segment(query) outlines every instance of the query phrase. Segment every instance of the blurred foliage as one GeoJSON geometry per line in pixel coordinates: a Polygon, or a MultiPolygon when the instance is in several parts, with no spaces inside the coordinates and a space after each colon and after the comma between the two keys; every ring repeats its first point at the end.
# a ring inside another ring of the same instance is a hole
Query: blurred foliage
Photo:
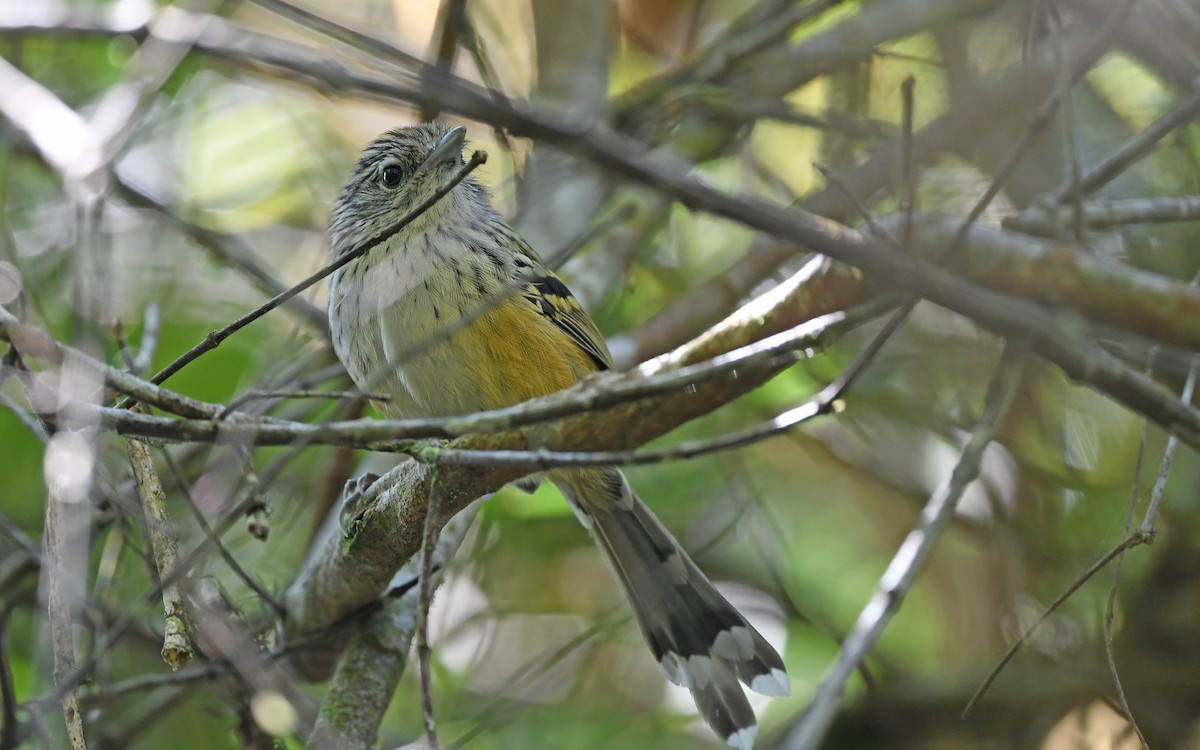
{"type": "MultiPolygon", "coordinates": [[[[1103,623],[1111,572],[1086,583],[1042,626],[967,720],[957,713],[1022,627],[1120,539],[1132,494],[1149,495],[1167,439],[1132,413],[1036,361],[947,537],[855,683],[826,746],[851,748],[1134,747],[1104,663],[1103,623]]],[[[245,275],[181,231],[178,219],[239,238],[283,285],[296,282],[324,263],[326,214],[359,147],[380,131],[415,118],[415,104],[341,99],[237,64],[194,53],[169,77],[137,125],[117,172],[158,195],[174,216],[108,197],[98,224],[106,242],[98,337],[86,339],[78,305],[81,222],[61,181],[11,125],[0,126],[0,259],[20,270],[28,320],[118,366],[124,363],[111,325],[120,319],[133,350],[153,340],[152,373],[266,297],[245,275]],[[145,321],[150,305],[160,308],[161,330],[148,336],[145,321]]],[[[795,686],[791,698],[758,702],[761,747],[773,747],[796,721],[931,490],[948,477],[979,411],[999,341],[947,311],[923,304],[855,384],[844,412],[733,453],[632,469],[631,482],[710,574],[783,651],[795,686]]],[[[471,736],[471,748],[716,747],[684,692],[668,686],[647,654],[599,557],[554,488],[545,485],[532,496],[508,488],[487,504],[434,606],[435,696],[443,741],[471,736]]],[[[1027,2],[876,43],[771,101],[795,112],[857,123],[854,131],[741,113],[755,91],[679,87],[657,98],[663,120],[644,124],[649,134],[725,111],[722,134],[663,143],[700,163],[695,173],[722,189],[801,203],[828,185],[813,163],[849,168],[901,123],[900,84],[913,77],[917,129],[967,105],[989,78],[1020,62],[1027,2]],[[965,49],[966,69],[954,69],[948,36],[965,49]]],[[[92,747],[249,747],[246,686],[228,675],[172,684],[158,656],[161,608],[143,601],[155,578],[121,440],[103,434],[91,521],[86,604],[76,634],[83,653],[119,614],[137,618],[129,634],[97,662],[84,691],[92,747]]],[[[1155,747],[1200,747],[1200,508],[1197,457],[1181,449],[1166,485],[1157,542],[1127,556],[1116,602],[1116,654],[1130,704],[1155,747]]],[[[212,524],[261,472],[269,535],[263,542],[241,521],[223,538],[230,554],[279,599],[358,456],[323,447],[253,450],[227,445],[155,447],[185,550],[203,537],[189,503],[212,524]]],[[[587,243],[562,271],[571,285],[605,282],[588,302],[604,333],[638,332],[692,288],[742,263],[754,240],[751,232],[606,178],[563,219],[580,223],[625,199],[639,205],[632,218],[587,243]]],[[[734,0],[622,0],[610,4],[614,38],[604,77],[611,106],[702,57],[752,5],[734,0]]],[[[285,309],[245,329],[170,381],[170,387],[199,399],[226,403],[254,388],[347,388],[319,332],[285,309]]],[[[141,40],[132,35],[19,28],[20,0],[0,5],[0,55],[84,115],[125,76],[141,40]]],[[[1074,141],[1080,162],[1092,165],[1188,95],[1141,58],[1132,42],[1102,57],[1072,94],[1074,141]]],[[[516,97],[537,95],[537,69],[558,62],[533,59],[533,13],[524,2],[467,2],[477,46],[460,48],[453,70],[516,97]]],[[[31,539],[41,540],[45,502],[44,434],[30,424],[20,380],[3,371],[1,516],[31,539]]],[[[710,437],[779,415],[837,376],[878,329],[871,324],[744,398],[654,443],[710,437]]],[[[948,143],[916,187],[920,209],[964,214],[990,181],[998,156],[1021,136],[1028,112],[1013,112],[965,143],[948,143]]],[[[19,702],[45,697],[52,689],[46,617],[36,566],[1,580],[0,640],[19,702]]],[[[1192,195],[1200,184],[1197,125],[1181,127],[1104,191],[1105,198],[1192,195]]],[[[1196,270],[1197,223],[1134,226],[1111,236],[1125,262],[1185,280],[1196,270]]],[[[438,3],[338,3],[336,16],[416,51],[430,50],[438,3]]],[[[1018,169],[987,221],[1026,205],[1061,184],[1071,168],[1061,119],[1018,169]]],[[[539,145],[500,139],[486,123],[469,123],[471,141],[492,155],[481,177],[512,215],[524,209],[518,183],[539,145]]],[[[191,578],[213,581],[264,647],[274,647],[273,609],[212,553],[198,563],[191,578]]],[[[841,32],[887,3],[842,2],[765,44],[800,49],[820,34],[841,32]]],[[[384,748],[416,742],[422,733],[415,676],[408,670],[379,734],[384,748]]],[[[297,26],[247,3],[228,4],[233,22],[286,38],[305,38],[297,26]]],[[[44,717],[19,713],[29,746],[66,746],[57,708],[43,705],[44,717]]],[[[309,422],[330,417],[329,403],[268,399],[250,408],[309,422]]],[[[297,687],[301,722],[285,746],[298,749],[324,693],[320,684],[297,687]]],[[[897,208],[900,177],[859,201],[881,212],[897,208]]],[[[1092,29],[1077,2],[1056,3],[1066,29],[1092,29]]],[[[1175,352],[1157,374],[1179,389],[1189,357],[1175,352]]],[[[22,556],[7,534],[0,534],[0,574],[22,556]]],[[[796,266],[787,264],[741,297],[764,291],[796,266]]],[[[122,0],[103,7],[132,14],[141,6],[122,0]]],[[[766,0],[759,6],[782,14],[796,5],[766,0]]],[[[580,33],[564,9],[562,33],[580,33]]],[[[303,296],[322,309],[324,289],[303,296]]]]}

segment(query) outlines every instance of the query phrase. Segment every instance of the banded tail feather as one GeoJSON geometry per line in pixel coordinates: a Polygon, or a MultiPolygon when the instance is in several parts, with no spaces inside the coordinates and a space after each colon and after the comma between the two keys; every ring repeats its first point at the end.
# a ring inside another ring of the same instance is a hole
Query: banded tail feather
{"type": "Polygon", "coordinates": [[[791,686],[780,656],[744,617],[721,595],[632,489],[617,468],[550,475],[561,487],[605,554],[630,604],[643,635],[668,680],[690,690],[704,721],[733,748],[751,750],[757,733],[756,719],[739,681],[756,692],[772,696],[788,695],[791,686]],[[596,502],[602,493],[605,503],[596,502]]]}

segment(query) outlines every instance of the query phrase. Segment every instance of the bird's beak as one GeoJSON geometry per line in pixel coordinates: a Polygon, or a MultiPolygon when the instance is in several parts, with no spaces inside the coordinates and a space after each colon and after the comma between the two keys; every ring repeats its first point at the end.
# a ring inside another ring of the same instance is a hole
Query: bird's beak
{"type": "Polygon", "coordinates": [[[419,166],[418,171],[425,171],[433,168],[445,162],[450,161],[457,163],[461,158],[467,129],[463,126],[456,126],[445,135],[440,140],[419,166]]]}

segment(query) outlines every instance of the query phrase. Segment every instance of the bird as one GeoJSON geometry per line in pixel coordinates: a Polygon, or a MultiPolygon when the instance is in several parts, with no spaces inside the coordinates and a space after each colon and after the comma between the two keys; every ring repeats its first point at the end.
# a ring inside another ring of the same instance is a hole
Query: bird
{"type": "MultiPolygon", "coordinates": [[[[453,416],[505,407],[567,388],[593,373],[614,369],[612,357],[595,323],[565,284],[498,212],[487,189],[469,174],[423,213],[368,252],[338,269],[330,278],[328,304],[331,337],[336,353],[359,389],[386,397],[378,407],[387,416],[397,418],[453,416]]],[[[690,690],[703,720],[731,747],[750,750],[758,733],[755,715],[739,682],[769,697],[788,695],[791,686],[782,658],[742,614],[723,597],[615,467],[551,468],[544,476],[556,485],[600,548],[629,603],[642,634],[666,679],[690,690]]],[[[385,133],[364,148],[335,204],[329,227],[330,249],[335,260],[378,235],[439,190],[462,165],[466,128],[438,121],[401,127],[385,133]]]]}

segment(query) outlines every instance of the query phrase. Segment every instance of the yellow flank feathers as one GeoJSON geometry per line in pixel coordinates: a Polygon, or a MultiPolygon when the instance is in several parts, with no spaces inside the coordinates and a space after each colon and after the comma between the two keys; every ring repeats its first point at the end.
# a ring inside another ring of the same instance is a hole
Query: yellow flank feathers
{"type": "Polygon", "coordinates": [[[486,408],[498,408],[555,392],[570,386],[597,368],[577,343],[550,321],[527,305],[515,299],[508,299],[467,327],[472,349],[483,361],[479,363],[478,374],[487,403],[486,408]]]}

